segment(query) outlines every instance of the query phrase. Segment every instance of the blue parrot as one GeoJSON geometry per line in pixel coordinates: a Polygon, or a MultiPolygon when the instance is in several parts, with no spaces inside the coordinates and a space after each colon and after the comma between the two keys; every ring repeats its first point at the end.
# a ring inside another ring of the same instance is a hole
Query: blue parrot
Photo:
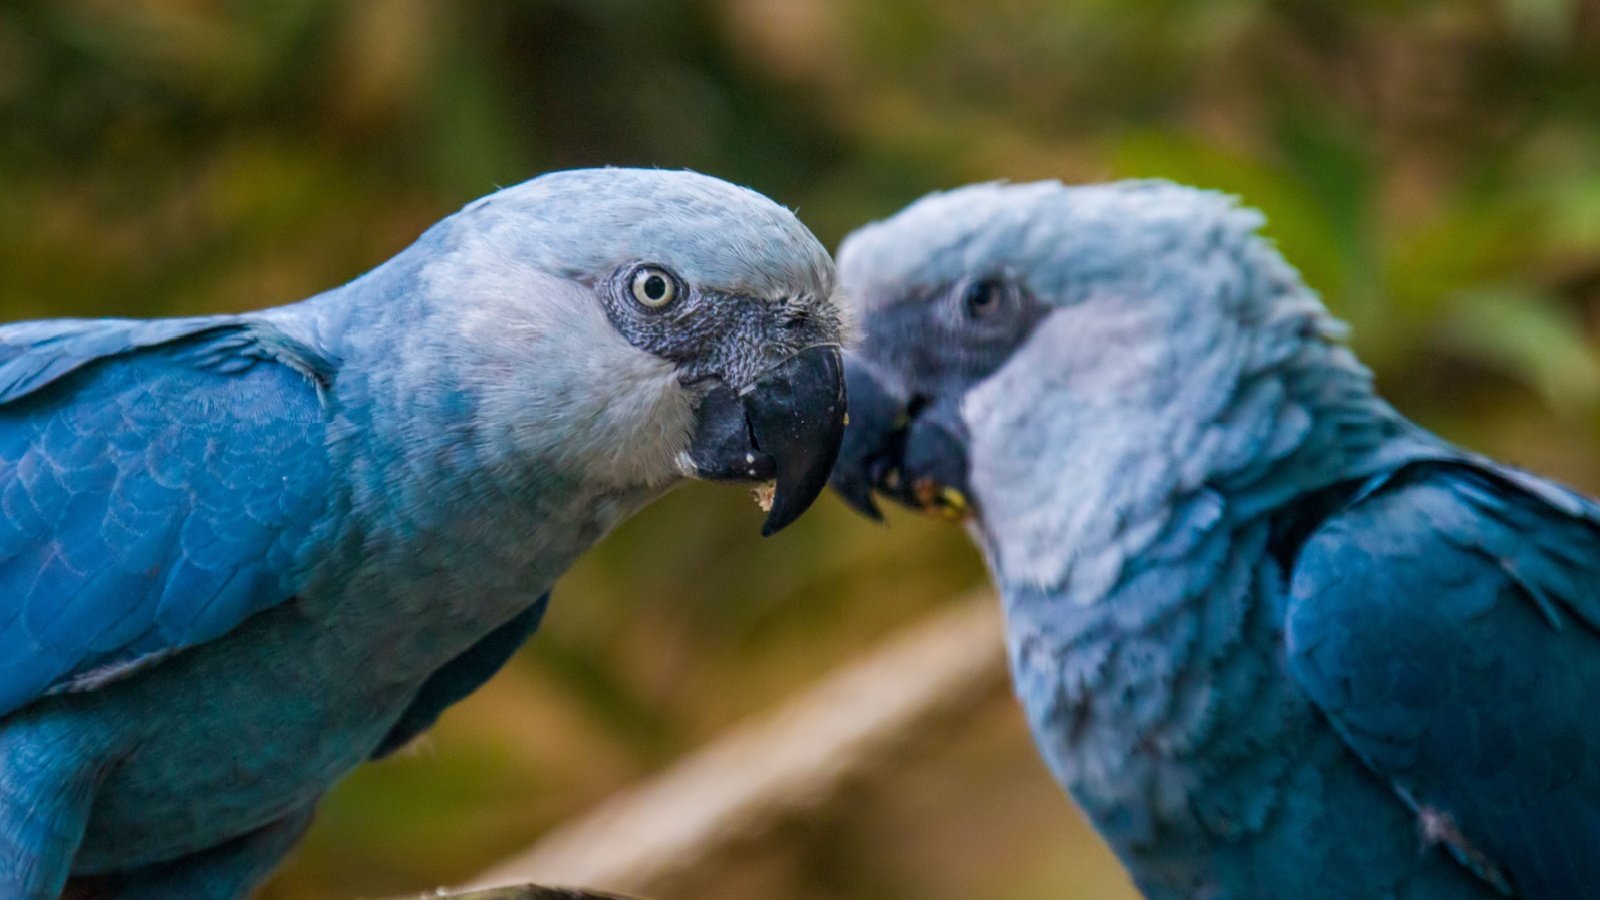
{"type": "Polygon", "coordinates": [[[1409,422],[1375,394],[1369,374],[1342,343],[1343,329],[1258,230],[1263,218],[1217,193],[1146,181],[1087,186],[981,184],[933,195],[846,238],[838,254],[841,283],[862,319],[862,345],[845,358],[851,417],[833,484],[861,511],[875,515],[874,493],[963,522],[984,552],[1004,603],[1013,682],[1045,761],[1151,898],[1570,898],[1600,895],[1600,696],[1600,504],[1552,483],[1454,447],[1409,422]]]}
{"type": "Polygon", "coordinates": [[[795,520],[825,486],[843,431],[844,402],[834,270],[827,252],[790,212],[754,192],[693,172],[599,169],[552,173],[481,199],[431,228],[410,248],[353,282],[297,304],[247,314],[172,320],[41,321],[0,327],[0,899],[89,896],[225,899],[249,893],[299,839],[323,793],[358,764],[402,746],[494,673],[539,624],[552,583],[589,545],[684,477],[733,482],[776,481],[767,534],[795,520]]]}

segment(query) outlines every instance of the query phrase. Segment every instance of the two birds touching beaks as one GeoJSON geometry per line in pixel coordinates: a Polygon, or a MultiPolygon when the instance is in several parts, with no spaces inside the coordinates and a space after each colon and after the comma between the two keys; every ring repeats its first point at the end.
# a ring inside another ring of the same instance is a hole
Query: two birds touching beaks
{"type": "Polygon", "coordinates": [[[54,320],[0,328],[0,898],[246,896],[296,844],[326,790],[357,765],[403,746],[491,676],[537,628],[555,578],[606,532],[684,478],[776,485],[765,533],[796,520],[828,483],[869,516],[881,496],[962,522],[985,554],[1004,602],[1013,679],[1043,758],[1151,898],[1577,897],[1600,882],[1600,506],[1564,488],[1456,448],[1416,427],[1381,400],[1317,297],[1258,231],[1262,218],[1222,195],[1161,182],[982,184],[933,195],[848,237],[834,261],[790,211],[751,191],[690,172],[601,169],[552,173],[474,202],[364,277],[297,304],[246,314],[170,320],[54,320]]]}

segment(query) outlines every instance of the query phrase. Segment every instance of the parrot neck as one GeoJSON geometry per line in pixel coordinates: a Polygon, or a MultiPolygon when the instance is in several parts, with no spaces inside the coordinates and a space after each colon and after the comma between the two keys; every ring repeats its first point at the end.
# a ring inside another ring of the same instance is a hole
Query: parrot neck
{"type": "Polygon", "coordinates": [[[396,262],[329,294],[266,314],[281,328],[339,361],[330,401],[330,446],[345,481],[340,499],[341,538],[356,548],[339,564],[309,576],[327,611],[366,643],[382,645],[396,681],[435,668],[536,600],[589,547],[680,479],[675,457],[688,440],[693,411],[669,364],[627,346],[591,299],[566,282],[553,282],[534,301],[517,294],[516,302],[537,307],[512,324],[494,296],[477,305],[438,302],[439,285],[396,262]],[[363,574],[350,578],[351,556],[363,574]]]}
{"type": "Polygon", "coordinates": [[[1254,839],[1249,825],[1280,800],[1282,766],[1316,767],[1328,748],[1304,736],[1322,735],[1304,698],[1282,674],[1283,537],[1305,524],[1295,514],[1317,515],[1330,493],[1409,460],[1453,452],[1406,421],[1372,393],[1365,371],[1341,347],[1309,345],[1269,366],[1245,369],[1204,416],[1178,401],[1148,410],[1135,428],[1094,428],[1094,417],[1079,415],[1067,456],[1012,463],[1032,470],[1034,502],[1025,508],[1019,495],[978,498],[987,518],[980,531],[1005,603],[1013,681],[1043,755],[1112,845],[1137,870],[1186,872],[1205,863],[1205,847],[1254,839]],[[990,523],[997,506],[1020,518],[1020,526],[1000,528],[990,523]]]}
{"type": "MultiPolygon", "coordinates": [[[[1046,590],[1082,606],[1100,601],[1134,561],[1164,540],[1180,539],[1193,526],[1181,514],[1209,510],[1241,521],[1256,518],[1303,493],[1380,470],[1417,453],[1435,451],[1445,445],[1413,426],[1373,393],[1370,374],[1347,349],[1326,336],[1332,323],[1318,305],[1273,321],[1218,327],[1175,341],[1155,340],[1153,352],[1125,334],[1149,331],[1148,322],[1131,318],[1119,332],[1096,338],[1107,349],[1105,362],[1073,360],[1044,379],[1036,371],[1061,355],[1047,333],[1034,336],[1038,352],[968,394],[962,409],[972,436],[970,482],[982,518],[975,528],[999,583],[1046,590]]],[[[1044,327],[1081,336],[1085,323],[1057,313],[1044,327]]]]}

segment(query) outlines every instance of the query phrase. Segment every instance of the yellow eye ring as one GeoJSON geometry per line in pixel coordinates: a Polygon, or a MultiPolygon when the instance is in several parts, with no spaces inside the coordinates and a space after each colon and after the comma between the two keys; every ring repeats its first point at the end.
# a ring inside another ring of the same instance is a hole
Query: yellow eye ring
{"type": "Polygon", "coordinates": [[[643,266],[635,270],[630,279],[630,288],[633,298],[643,306],[653,309],[663,308],[673,302],[678,294],[677,282],[670,273],[658,267],[652,266],[643,266]]]}

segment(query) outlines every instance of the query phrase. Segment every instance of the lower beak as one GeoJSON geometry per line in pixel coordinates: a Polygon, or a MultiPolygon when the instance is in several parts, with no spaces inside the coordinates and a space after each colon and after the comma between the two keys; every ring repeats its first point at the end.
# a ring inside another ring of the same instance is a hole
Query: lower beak
{"type": "Polygon", "coordinates": [[[776,478],[776,492],[761,534],[768,537],[790,524],[808,509],[826,485],[837,458],[845,426],[846,392],[840,350],[834,346],[815,346],[795,354],[759,376],[751,387],[738,393],[727,387],[714,388],[702,402],[690,456],[698,477],[720,481],[757,481],[776,478]]]}
{"type": "Polygon", "coordinates": [[[879,521],[883,518],[874,498],[875,492],[904,505],[951,520],[964,520],[975,513],[967,486],[968,475],[967,432],[954,402],[909,402],[861,360],[850,358],[845,365],[851,417],[830,482],[841,498],[862,514],[879,521]]]}

